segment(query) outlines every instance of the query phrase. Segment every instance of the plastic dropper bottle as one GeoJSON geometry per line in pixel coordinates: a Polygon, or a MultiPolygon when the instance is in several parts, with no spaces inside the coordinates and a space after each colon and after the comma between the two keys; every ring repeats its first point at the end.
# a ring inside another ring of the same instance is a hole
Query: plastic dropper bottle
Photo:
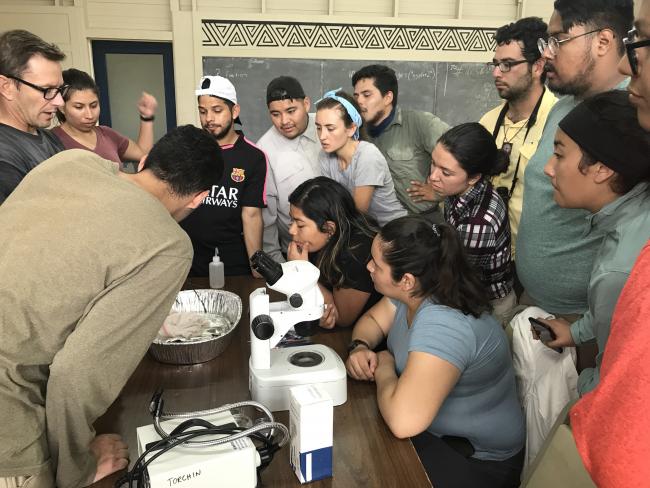
{"type": "Polygon", "coordinates": [[[220,259],[219,255],[218,248],[215,248],[215,254],[211,263],[209,263],[209,280],[211,288],[223,288],[225,283],[224,272],[224,263],[220,259]]]}

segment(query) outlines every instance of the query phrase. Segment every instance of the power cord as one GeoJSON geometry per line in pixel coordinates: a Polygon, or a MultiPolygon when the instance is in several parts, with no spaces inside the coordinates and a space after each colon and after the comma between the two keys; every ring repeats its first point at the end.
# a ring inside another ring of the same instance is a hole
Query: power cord
{"type": "Polygon", "coordinates": [[[148,481],[147,466],[163,454],[180,445],[197,448],[227,443],[248,436],[254,443],[260,457],[260,465],[257,469],[258,478],[263,470],[270,464],[274,455],[289,439],[288,429],[282,424],[274,421],[272,414],[265,406],[257,402],[247,401],[222,406],[215,409],[192,412],[174,413],[163,412],[164,402],[162,398],[163,391],[159,389],[154,394],[151,400],[149,409],[154,419],[154,428],[160,436],[161,440],[147,447],[135,462],[132,468],[114,484],[116,488],[126,485],[130,488],[134,486],[143,487],[148,481]],[[263,412],[269,420],[255,425],[249,428],[240,427],[232,423],[222,426],[217,426],[196,416],[204,416],[222,412],[245,406],[252,406],[263,412]],[[165,432],[160,423],[160,419],[171,419],[174,418],[188,418],[169,433],[165,432]],[[191,441],[205,435],[223,435],[224,437],[202,441],[191,441]],[[282,434],[281,439],[277,440],[277,434],[282,434]],[[145,458],[155,452],[149,459],[145,458]]]}

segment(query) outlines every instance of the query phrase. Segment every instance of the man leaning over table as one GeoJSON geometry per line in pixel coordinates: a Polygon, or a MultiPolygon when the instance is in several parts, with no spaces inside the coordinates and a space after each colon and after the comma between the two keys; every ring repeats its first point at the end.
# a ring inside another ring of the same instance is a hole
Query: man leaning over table
{"type": "Polygon", "coordinates": [[[191,126],[182,126],[165,135],[139,163],[137,174],[120,173],[113,163],[85,150],[68,150],[55,155],[30,172],[0,208],[0,338],[0,487],[71,488],[88,485],[128,466],[128,448],[117,434],[95,435],[93,424],[111,405],[145,353],[167,315],[192,263],[192,245],[177,223],[205,199],[208,189],[221,177],[223,166],[219,145],[210,134],[191,126]]]}

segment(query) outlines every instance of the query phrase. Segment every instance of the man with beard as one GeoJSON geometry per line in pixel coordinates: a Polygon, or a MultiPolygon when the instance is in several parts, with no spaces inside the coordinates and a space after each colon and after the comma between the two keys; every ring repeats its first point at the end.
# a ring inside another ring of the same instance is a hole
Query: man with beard
{"type": "Polygon", "coordinates": [[[528,17],[503,26],[496,31],[495,38],[497,45],[492,62],[487,64],[491,68],[497,91],[504,102],[487,113],[481,118],[480,123],[493,134],[498,147],[509,156],[510,163],[506,172],[492,178],[492,182],[508,207],[508,211],[511,234],[512,257],[514,261],[517,234],[523,201],[523,177],[529,160],[535,152],[550,110],[557,100],[550,90],[544,88],[544,62],[537,46],[537,38],[549,38],[546,32],[547,24],[537,17],[528,17]]]}
{"type": "Polygon", "coordinates": [[[267,207],[263,210],[264,226],[264,250],[277,261],[282,262],[292,239],[288,231],[291,220],[289,212],[289,196],[298,185],[307,180],[320,175],[318,156],[321,147],[316,132],[313,114],[308,114],[311,103],[298,80],[289,76],[281,76],[272,80],[267,86],[266,99],[268,109],[273,126],[258,140],[257,144],[268,156],[269,160],[267,184],[267,207]]]}
{"type": "Polygon", "coordinates": [[[438,139],[450,127],[437,117],[427,112],[398,108],[398,83],[394,70],[384,65],[368,65],[353,74],[354,97],[360,107],[363,120],[367,127],[368,140],[376,145],[387,160],[397,196],[404,207],[411,214],[425,213],[430,219],[440,222],[443,218],[437,210],[436,199],[430,186],[427,182],[431,163],[431,154],[438,139]]]}
{"type": "Polygon", "coordinates": [[[541,52],[546,62],[547,84],[550,89],[562,95],[550,112],[537,150],[529,162],[524,177],[524,199],[517,243],[517,274],[525,290],[520,302],[536,305],[550,313],[561,316],[572,322],[587,310],[587,288],[595,254],[602,238],[597,235],[585,235],[588,211],[579,209],[560,208],[553,198],[553,187],[543,171],[545,165],[554,152],[553,143],[558,124],[579,102],[588,97],[618,87],[624,88],[624,77],[618,73],[617,66],[624,50],[622,41],[631,25],[633,16],[633,4],[631,0],[556,0],[548,28],[548,41],[541,38],[539,42],[541,52]]]}
{"type": "Polygon", "coordinates": [[[194,255],[190,276],[208,276],[208,267],[217,248],[223,262],[225,275],[239,275],[252,273],[256,278],[260,275],[251,270],[249,259],[254,252],[261,249],[263,228],[262,209],[266,203],[265,189],[266,183],[267,161],[264,152],[246,139],[241,131],[235,130],[234,124],[241,124],[235,88],[229,80],[220,76],[204,76],[195,93],[198,98],[198,107],[202,128],[214,136],[219,144],[224,162],[224,173],[218,184],[214,185],[202,203],[181,225],[193,241],[194,255]]]}

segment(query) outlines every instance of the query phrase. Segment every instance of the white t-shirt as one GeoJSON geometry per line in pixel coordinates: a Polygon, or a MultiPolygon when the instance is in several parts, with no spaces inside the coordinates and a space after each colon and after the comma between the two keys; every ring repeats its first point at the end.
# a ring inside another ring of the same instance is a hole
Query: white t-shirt
{"type": "Polygon", "coordinates": [[[263,247],[277,262],[285,261],[280,251],[286,252],[288,244],[292,239],[287,232],[290,224],[289,205],[288,198],[295,188],[305,181],[320,175],[320,167],[318,161],[318,155],[321,146],[317,137],[314,120],[315,114],[311,113],[309,117],[308,125],[304,133],[293,139],[285,138],[273,125],[259,140],[256,145],[267,154],[269,164],[268,168],[266,193],[267,199],[267,207],[263,209],[264,228],[263,247]]]}

